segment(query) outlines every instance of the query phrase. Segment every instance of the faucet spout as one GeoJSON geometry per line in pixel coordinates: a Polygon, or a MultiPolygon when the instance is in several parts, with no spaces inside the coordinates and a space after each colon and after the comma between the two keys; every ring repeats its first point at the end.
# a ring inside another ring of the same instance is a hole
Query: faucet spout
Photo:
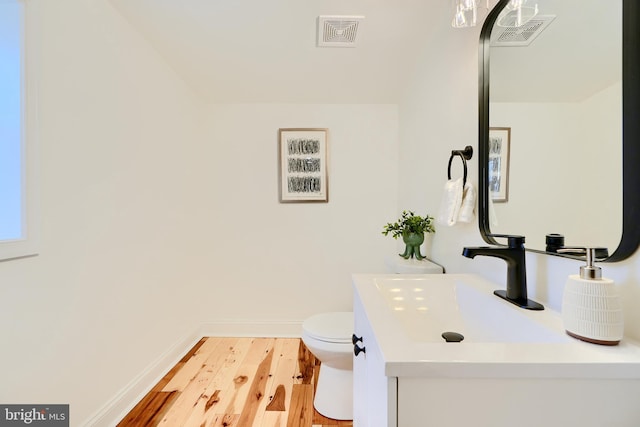
{"type": "Polygon", "coordinates": [[[522,308],[534,310],[544,310],[542,305],[529,299],[527,295],[526,264],[524,241],[524,236],[493,235],[493,237],[506,237],[508,240],[508,246],[464,247],[462,255],[468,258],[474,258],[477,256],[487,256],[499,258],[503,260],[507,263],[507,284],[506,291],[502,290],[496,290],[494,294],[522,308]]]}

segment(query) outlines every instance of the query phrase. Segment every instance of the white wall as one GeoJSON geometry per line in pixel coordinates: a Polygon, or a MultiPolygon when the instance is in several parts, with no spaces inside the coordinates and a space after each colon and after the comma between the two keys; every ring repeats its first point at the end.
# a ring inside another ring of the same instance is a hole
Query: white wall
{"type": "MultiPolygon", "coordinates": [[[[478,95],[477,89],[479,28],[455,30],[447,25],[446,11],[433,11],[442,14],[442,27],[432,29],[434,36],[421,54],[421,61],[400,108],[401,126],[400,179],[399,202],[401,207],[407,205],[421,205],[434,214],[438,211],[450,150],[460,149],[469,144],[477,148],[478,132],[478,95]]],[[[438,226],[433,243],[433,259],[443,265],[449,273],[462,272],[477,273],[504,286],[506,279],[506,267],[503,261],[486,257],[468,259],[461,256],[463,247],[483,244],[476,224],[461,224],[451,228],[438,226]]],[[[534,254],[527,254],[529,297],[548,303],[549,307],[559,310],[565,281],[568,275],[577,273],[581,262],[534,254]]],[[[604,276],[614,279],[623,298],[625,311],[626,334],[633,338],[640,339],[640,253],[623,262],[602,265],[604,276]]],[[[470,174],[477,183],[477,155],[470,162],[470,174]]],[[[602,171],[594,171],[594,175],[600,175],[602,171]]]]}
{"type": "Polygon", "coordinates": [[[202,316],[202,321],[214,318],[303,319],[311,313],[327,310],[349,310],[351,305],[350,274],[354,271],[384,271],[384,251],[394,244],[381,234],[382,226],[396,215],[398,115],[396,106],[388,105],[213,105],[208,110],[205,138],[200,148],[201,161],[193,178],[198,182],[204,182],[197,212],[199,251],[197,273],[208,286],[209,300],[203,302],[213,310],[202,316]],[[282,127],[329,128],[329,203],[278,203],[278,130],[282,127]]]}
{"type": "MultiPolygon", "coordinates": [[[[468,179],[477,185],[477,51],[479,28],[453,29],[450,25],[448,5],[444,4],[433,10],[434,14],[441,14],[440,26],[432,26],[430,36],[425,39],[425,46],[419,54],[419,61],[400,108],[401,125],[400,176],[399,200],[401,206],[413,206],[417,209],[425,208],[433,217],[438,215],[444,185],[447,180],[447,167],[451,152],[471,145],[476,151],[468,164],[468,179]]],[[[482,242],[475,223],[447,227],[436,223],[436,232],[433,239],[433,258],[450,272],[460,271],[463,263],[461,253],[464,245],[478,244],[482,242]]],[[[452,163],[452,178],[462,177],[463,169],[461,159],[457,156],[452,163]]]]}
{"type": "Polygon", "coordinates": [[[282,319],[299,323],[312,312],[349,309],[351,302],[350,272],[384,271],[384,256],[396,243],[380,234],[383,224],[397,216],[398,110],[392,105],[224,105],[205,107],[146,42],[103,0],[30,1],[30,38],[37,38],[39,121],[41,247],[37,257],[0,263],[0,335],[2,339],[0,401],[6,403],[70,403],[72,425],[81,425],[176,344],[184,343],[202,324],[249,321],[260,322],[282,319]],[[279,127],[327,127],[330,132],[330,202],[326,204],[279,204],[277,197],[277,132],[279,127]]]}
{"type": "Polygon", "coordinates": [[[38,134],[41,241],[38,257],[0,263],[0,333],[2,337],[0,401],[8,403],[71,403],[72,425],[76,425],[110,398],[162,352],[193,328],[196,317],[189,308],[192,295],[181,287],[193,265],[189,230],[195,197],[189,166],[197,155],[191,142],[200,140],[200,109],[189,91],[106,2],[77,0],[28,1],[28,42],[36,44],[37,81],[28,83],[38,91],[38,134]]]}

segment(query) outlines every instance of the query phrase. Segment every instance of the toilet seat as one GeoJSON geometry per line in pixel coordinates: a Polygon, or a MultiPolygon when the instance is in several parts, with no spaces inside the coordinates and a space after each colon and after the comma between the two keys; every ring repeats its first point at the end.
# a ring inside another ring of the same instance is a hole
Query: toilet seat
{"type": "Polygon", "coordinates": [[[345,344],[351,344],[351,337],[354,329],[353,312],[333,312],[331,313],[323,313],[312,316],[306,319],[302,324],[303,331],[309,338],[328,343],[345,344]]]}

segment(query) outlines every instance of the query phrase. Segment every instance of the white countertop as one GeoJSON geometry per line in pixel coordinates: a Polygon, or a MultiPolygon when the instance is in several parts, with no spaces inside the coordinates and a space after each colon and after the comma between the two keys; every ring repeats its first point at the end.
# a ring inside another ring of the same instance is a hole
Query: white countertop
{"type": "Polygon", "coordinates": [[[541,311],[524,310],[493,295],[493,291],[499,287],[477,276],[460,274],[426,275],[392,274],[384,275],[353,274],[353,284],[356,298],[360,299],[383,356],[386,376],[458,377],[463,378],[559,378],[640,379],[640,345],[626,338],[617,346],[602,346],[583,342],[565,335],[560,314],[548,309],[541,311]],[[466,339],[459,343],[447,343],[439,335],[447,330],[464,334],[466,339]]]}

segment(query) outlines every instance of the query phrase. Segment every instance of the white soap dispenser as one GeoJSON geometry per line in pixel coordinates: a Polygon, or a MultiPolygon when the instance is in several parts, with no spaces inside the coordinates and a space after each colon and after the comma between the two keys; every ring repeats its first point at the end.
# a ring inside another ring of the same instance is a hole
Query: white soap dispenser
{"type": "Polygon", "coordinates": [[[562,315],[566,332],[571,336],[584,341],[604,345],[617,345],[623,337],[624,328],[622,306],[614,283],[611,279],[602,278],[601,267],[594,266],[595,248],[586,248],[586,266],[580,266],[580,275],[570,275],[565,286],[562,305],[562,315]]]}

